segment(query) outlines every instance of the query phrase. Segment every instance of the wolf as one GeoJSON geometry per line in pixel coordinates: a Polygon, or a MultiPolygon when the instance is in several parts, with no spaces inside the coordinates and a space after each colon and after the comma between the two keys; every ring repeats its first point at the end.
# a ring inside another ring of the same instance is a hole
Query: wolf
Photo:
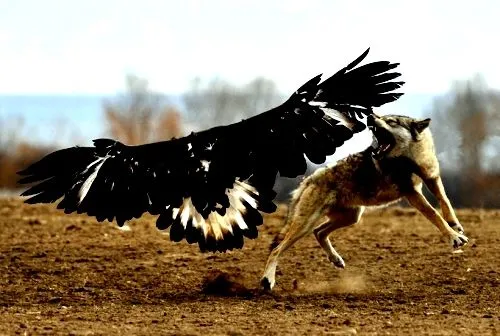
{"type": "Polygon", "coordinates": [[[430,128],[431,118],[419,119],[398,115],[387,115],[381,116],[374,113],[367,117],[366,123],[373,136],[373,143],[363,151],[350,155],[331,166],[321,167],[302,181],[292,195],[284,227],[274,239],[261,281],[261,286],[266,290],[271,290],[275,284],[275,274],[279,256],[306,235],[313,233],[331,263],[336,267],[344,268],[345,264],[341,256],[332,246],[329,236],[334,230],[358,223],[366,207],[387,206],[404,199],[438,228],[442,235],[448,238],[453,248],[457,249],[468,243],[468,239],[445,191],[440,174],[440,169],[430,128]],[[422,191],[423,182],[438,199],[442,211],[442,215],[429,203],[422,191]]]}

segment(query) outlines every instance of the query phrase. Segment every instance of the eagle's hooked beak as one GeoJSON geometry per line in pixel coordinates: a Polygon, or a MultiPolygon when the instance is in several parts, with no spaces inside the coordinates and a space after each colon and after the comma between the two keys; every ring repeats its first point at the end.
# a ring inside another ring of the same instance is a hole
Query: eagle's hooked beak
{"type": "Polygon", "coordinates": [[[373,130],[376,126],[375,118],[376,119],[380,118],[379,116],[374,113],[367,116],[367,125],[370,130],[373,131],[373,130]]]}

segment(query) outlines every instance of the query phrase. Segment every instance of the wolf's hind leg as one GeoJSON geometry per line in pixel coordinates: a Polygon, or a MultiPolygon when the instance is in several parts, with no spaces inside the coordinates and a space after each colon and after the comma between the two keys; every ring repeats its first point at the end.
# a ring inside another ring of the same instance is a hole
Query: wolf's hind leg
{"type": "Polygon", "coordinates": [[[329,236],[334,230],[355,224],[359,221],[364,210],[364,206],[355,208],[331,209],[327,215],[328,219],[314,229],[314,234],[318,242],[325,252],[330,262],[332,262],[336,267],[345,268],[345,262],[332,245],[329,236]]]}
{"type": "Polygon", "coordinates": [[[268,258],[263,276],[261,279],[261,285],[265,290],[270,290],[274,287],[275,281],[275,275],[279,256],[304,236],[312,232],[315,223],[319,218],[321,214],[320,209],[317,210],[309,218],[305,218],[304,222],[297,221],[300,218],[293,218],[288,231],[281,242],[272,250],[268,258]]]}
{"type": "Polygon", "coordinates": [[[464,230],[456,215],[449,199],[447,196],[442,180],[440,176],[425,180],[425,182],[430,191],[435,195],[438,200],[443,213],[444,218],[450,226],[453,229],[457,232],[463,234],[464,230]]]}
{"type": "Polygon", "coordinates": [[[314,184],[304,189],[299,199],[289,214],[285,226],[285,234],[283,240],[271,251],[266,264],[264,273],[261,279],[261,286],[268,290],[272,289],[275,283],[275,274],[279,256],[304,236],[311,233],[319,219],[326,214],[325,193],[318,189],[314,184]]]}
{"type": "Polygon", "coordinates": [[[418,210],[431,222],[439,229],[442,234],[450,239],[453,248],[458,248],[464,245],[468,242],[468,238],[464,235],[454,231],[447,223],[436,209],[429,203],[421,192],[416,190],[406,196],[409,203],[418,210]]]}

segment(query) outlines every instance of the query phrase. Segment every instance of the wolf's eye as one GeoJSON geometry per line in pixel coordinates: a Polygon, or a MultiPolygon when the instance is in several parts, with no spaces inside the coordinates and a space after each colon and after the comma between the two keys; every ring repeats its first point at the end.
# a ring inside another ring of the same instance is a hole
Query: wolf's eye
{"type": "Polygon", "coordinates": [[[390,120],[386,122],[388,123],[387,124],[392,127],[398,126],[398,123],[396,121],[390,120]]]}

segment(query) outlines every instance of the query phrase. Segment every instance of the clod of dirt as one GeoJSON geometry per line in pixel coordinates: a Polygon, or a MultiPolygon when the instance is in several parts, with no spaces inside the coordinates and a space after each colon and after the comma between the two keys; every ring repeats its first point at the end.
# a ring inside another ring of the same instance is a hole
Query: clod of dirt
{"type": "Polygon", "coordinates": [[[62,301],[62,297],[51,297],[48,301],[48,303],[55,304],[60,303],[62,301]]]}
{"type": "Polygon", "coordinates": [[[39,253],[34,253],[36,254],[32,255],[32,258],[43,258],[47,257],[47,253],[45,252],[37,252],[39,253]]]}
{"type": "Polygon", "coordinates": [[[80,231],[81,229],[82,228],[76,225],[72,224],[68,226],[64,229],[67,231],[80,231]]]}
{"type": "Polygon", "coordinates": [[[250,297],[254,295],[251,290],[241,283],[241,277],[238,275],[234,275],[219,271],[213,271],[206,276],[203,282],[202,288],[202,292],[206,294],[212,295],[223,296],[241,296],[250,297]]]}
{"type": "Polygon", "coordinates": [[[29,225],[43,225],[47,223],[47,221],[46,220],[42,220],[38,218],[26,218],[29,225]]]}
{"type": "Polygon", "coordinates": [[[328,334],[331,335],[343,335],[341,336],[348,335],[357,335],[357,333],[356,329],[352,328],[347,328],[345,329],[344,329],[336,331],[329,331],[328,334]]]}

